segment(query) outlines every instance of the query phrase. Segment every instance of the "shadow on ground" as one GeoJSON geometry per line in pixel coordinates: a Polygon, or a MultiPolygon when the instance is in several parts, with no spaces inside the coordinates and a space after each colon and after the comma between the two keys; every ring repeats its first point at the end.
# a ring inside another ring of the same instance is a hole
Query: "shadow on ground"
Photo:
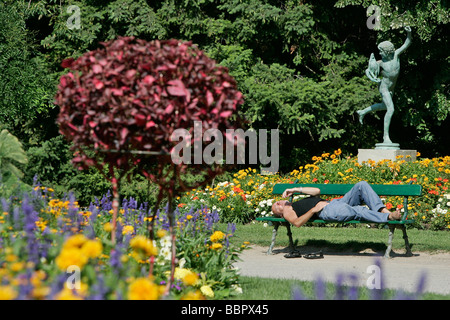
{"type": "MultiPolygon", "coordinates": [[[[349,241],[341,243],[335,243],[324,240],[308,240],[304,245],[298,246],[295,240],[295,250],[303,254],[301,255],[322,251],[324,255],[350,255],[354,256],[363,255],[383,256],[387,248],[386,244],[379,242],[361,242],[349,240],[349,241]]],[[[288,253],[292,251],[288,245],[287,247],[280,249],[273,249],[274,254],[288,253]]],[[[397,256],[400,257],[406,257],[406,253],[402,253],[402,250],[391,250],[391,257],[397,256]]],[[[410,246],[413,251],[413,243],[410,246]]],[[[418,254],[413,254],[413,256],[418,256],[418,254]]]]}

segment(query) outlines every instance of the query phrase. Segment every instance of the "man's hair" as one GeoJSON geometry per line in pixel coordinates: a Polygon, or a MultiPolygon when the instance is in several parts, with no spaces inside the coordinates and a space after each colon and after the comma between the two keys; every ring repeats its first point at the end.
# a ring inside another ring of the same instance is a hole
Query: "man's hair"
{"type": "Polygon", "coordinates": [[[378,49],[383,51],[389,54],[393,53],[395,52],[395,48],[393,44],[389,41],[383,41],[378,45],[378,49]]]}

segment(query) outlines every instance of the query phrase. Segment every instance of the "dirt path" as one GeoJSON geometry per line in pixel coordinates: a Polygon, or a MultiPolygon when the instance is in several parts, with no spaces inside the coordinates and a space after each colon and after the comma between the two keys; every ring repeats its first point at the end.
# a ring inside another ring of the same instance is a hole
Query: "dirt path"
{"type": "MultiPolygon", "coordinates": [[[[378,254],[373,252],[355,253],[342,253],[324,252],[324,259],[285,258],[286,248],[279,247],[274,249],[274,255],[266,255],[267,247],[252,246],[240,255],[242,261],[236,262],[235,266],[240,269],[240,274],[246,276],[254,276],[270,278],[283,278],[305,280],[316,280],[319,276],[326,281],[335,282],[338,274],[343,274],[349,285],[354,284],[348,275],[356,275],[359,286],[378,285],[378,279],[382,279],[384,287],[403,290],[409,292],[416,292],[423,273],[425,277],[425,291],[443,294],[450,294],[450,253],[439,253],[433,254],[422,252],[414,252],[414,257],[407,257],[399,255],[391,259],[384,259],[378,254]],[[381,262],[381,269],[377,270],[374,266],[377,259],[381,262]],[[376,274],[382,277],[376,278],[376,274]]],[[[309,251],[301,250],[302,254],[309,251]]]]}

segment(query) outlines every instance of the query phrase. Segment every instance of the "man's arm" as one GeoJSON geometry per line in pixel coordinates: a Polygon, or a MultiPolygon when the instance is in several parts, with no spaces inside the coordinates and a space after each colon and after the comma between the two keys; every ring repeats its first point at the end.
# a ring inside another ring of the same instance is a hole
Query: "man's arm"
{"type": "Polygon", "coordinates": [[[300,217],[297,216],[295,212],[291,206],[285,206],[283,213],[283,217],[289,222],[296,227],[300,227],[306,223],[316,212],[315,207],[311,209],[300,217]]]}
{"type": "Polygon", "coordinates": [[[400,48],[396,50],[396,54],[399,55],[409,47],[411,43],[412,39],[411,33],[411,29],[408,25],[405,29],[407,33],[407,38],[404,43],[400,48]]]}
{"type": "Polygon", "coordinates": [[[295,188],[287,189],[283,192],[282,197],[288,197],[296,193],[300,193],[309,195],[314,196],[320,195],[320,190],[319,188],[311,187],[297,187],[295,188]]]}

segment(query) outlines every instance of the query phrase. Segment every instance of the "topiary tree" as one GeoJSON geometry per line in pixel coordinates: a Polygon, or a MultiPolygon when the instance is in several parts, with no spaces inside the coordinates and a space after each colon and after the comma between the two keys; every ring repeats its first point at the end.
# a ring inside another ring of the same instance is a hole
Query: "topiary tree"
{"type": "MultiPolygon", "coordinates": [[[[170,205],[176,193],[205,183],[224,170],[224,166],[216,162],[208,166],[202,161],[195,161],[195,152],[185,161],[174,161],[173,152],[180,141],[173,137],[176,129],[183,129],[190,134],[182,139],[189,145],[197,145],[199,137],[193,134],[195,121],[201,124],[201,132],[211,129],[223,134],[228,129],[235,129],[241,126],[241,121],[237,114],[237,108],[243,101],[242,94],[237,90],[235,81],[228,73],[226,68],[218,66],[192,43],[175,40],[155,41],[148,42],[130,37],[121,37],[116,40],[103,43],[104,48],[88,52],[77,59],[66,59],[61,65],[72,70],[61,77],[55,103],[61,107],[57,121],[61,132],[72,143],[75,156],[73,160],[81,169],[91,166],[98,168],[111,181],[113,188],[113,237],[115,233],[115,226],[119,203],[118,184],[123,177],[129,176],[130,171],[137,168],[160,187],[157,203],[157,208],[166,194],[170,205]],[[183,180],[183,175],[187,170],[204,174],[196,183],[190,184],[183,180]]],[[[173,211],[169,209],[170,230],[172,235],[172,278],[175,258],[175,234],[173,230],[173,211]]],[[[230,144],[235,145],[235,140],[220,144],[221,152],[225,153],[225,147],[230,144]]],[[[153,218],[149,233],[153,239],[153,218]]]]}

